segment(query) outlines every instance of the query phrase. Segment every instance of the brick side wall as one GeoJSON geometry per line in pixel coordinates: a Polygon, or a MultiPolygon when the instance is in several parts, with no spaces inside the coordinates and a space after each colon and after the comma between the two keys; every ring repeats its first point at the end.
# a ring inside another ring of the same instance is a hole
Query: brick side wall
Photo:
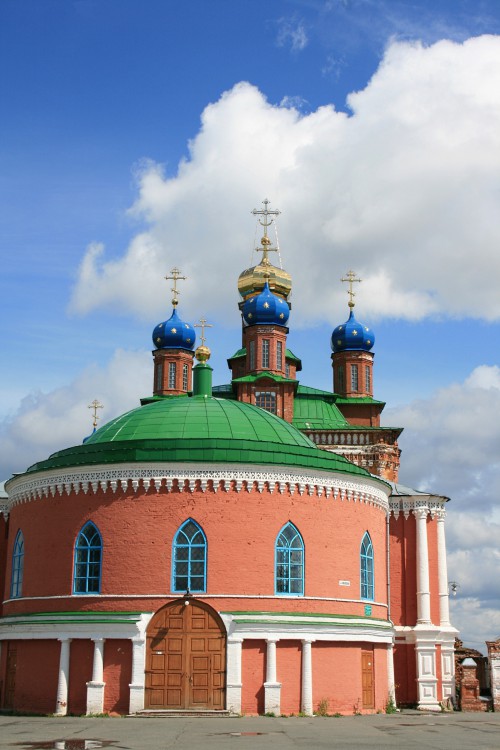
{"type": "Polygon", "coordinates": [[[263,685],[265,681],[266,669],[265,663],[266,653],[266,642],[262,640],[243,641],[242,648],[242,714],[256,715],[264,713],[264,689],[263,685]]]}
{"type": "MultiPolygon", "coordinates": [[[[281,641],[277,644],[277,674],[278,682],[282,683],[281,694],[281,712],[285,714],[298,713],[301,707],[301,653],[302,645],[300,641],[287,640],[281,641]]],[[[313,664],[313,675],[315,670],[314,651],[312,656],[313,664]]]]}
{"type": "Polygon", "coordinates": [[[14,709],[18,711],[28,711],[38,713],[53,713],[55,709],[59,667],[60,643],[56,640],[18,640],[17,645],[17,665],[15,685],[14,709]]]}
{"type": "Polygon", "coordinates": [[[416,624],[417,616],[416,585],[416,531],[415,518],[412,513],[406,520],[403,514],[399,514],[398,519],[391,515],[390,522],[390,555],[391,577],[391,619],[397,625],[408,625],[412,626],[416,624]]]}
{"type": "MultiPolygon", "coordinates": [[[[11,529],[22,528],[25,540],[24,597],[69,595],[67,599],[32,602],[21,599],[7,604],[4,613],[51,610],[159,608],[160,601],[148,599],[148,594],[165,594],[165,600],[176,597],[171,590],[171,558],[172,540],[180,525],[191,516],[204,528],[208,543],[208,571],[207,594],[274,595],[274,546],[279,530],[291,520],[302,534],[305,547],[305,595],[357,599],[360,594],[359,550],[362,537],[367,529],[372,537],[375,559],[375,596],[378,601],[386,601],[385,516],[381,509],[365,504],[316,497],[264,492],[148,493],[139,497],[100,491],[95,495],[90,493],[39,500],[17,506],[12,510],[11,529]],[[145,599],[91,599],[72,596],[73,554],[76,537],[87,520],[92,520],[100,530],[104,544],[102,594],[143,594],[145,599]],[[350,587],[340,586],[339,580],[350,580],[350,587]]],[[[287,599],[286,609],[300,611],[344,611],[363,614],[363,604],[338,605],[326,602],[308,602],[305,606],[300,599],[287,599]]],[[[221,600],[219,609],[248,608],[247,602],[221,600]]],[[[249,606],[258,609],[275,607],[275,601],[264,602],[257,600],[249,606]]],[[[386,608],[373,606],[373,616],[386,617],[386,608]]],[[[13,538],[9,542],[9,561],[12,554],[13,538]]],[[[278,609],[284,607],[278,599],[278,609]]]]}
{"type": "Polygon", "coordinates": [[[106,641],[104,651],[104,682],[106,683],[104,699],[104,712],[128,713],[129,691],[129,685],[131,681],[132,649],[132,645],[129,640],[111,639],[106,641]]]}
{"type": "Polygon", "coordinates": [[[398,705],[416,704],[418,699],[416,677],[416,658],[414,644],[400,644],[396,643],[394,649],[394,661],[396,696],[396,701],[398,705]]]}
{"type": "Polygon", "coordinates": [[[87,695],[86,682],[91,680],[92,676],[94,645],[91,640],[77,639],[73,639],[70,646],[70,661],[68,695],[68,712],[74,714],[86,714],[86,709],[87,695]]]}

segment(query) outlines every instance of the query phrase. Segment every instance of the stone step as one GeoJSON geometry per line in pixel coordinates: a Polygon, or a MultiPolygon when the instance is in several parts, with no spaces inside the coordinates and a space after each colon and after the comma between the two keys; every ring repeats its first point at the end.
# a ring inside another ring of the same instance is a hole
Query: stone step
{"type": "Polygon", "coordinates": [[[145,709],[130,715],[131,717],[146,718],[226,718],[237,717],[237,715],[227,710],[195,709],[188,709],[184,710],[176,709],[145,709]]]}

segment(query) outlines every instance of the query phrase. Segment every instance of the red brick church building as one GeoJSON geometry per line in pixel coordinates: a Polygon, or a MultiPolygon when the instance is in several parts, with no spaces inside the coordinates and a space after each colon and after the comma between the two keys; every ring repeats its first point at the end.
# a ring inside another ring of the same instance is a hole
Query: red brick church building
{"type": "Polygon", "coordinates": [[[444,522],[447,497],[418,492],[398,485],[400,428],[381,426],[383,403],[374,399],[374,332],[355,318],[352,286],[357,277],[350,271],[349,319],[332,332],[333,391],[324,391],[299,383],[301,361],[288,347],[291,277],[268,259],[273,249],[267,231],[273,216],[266,201],[260,214],[264,228],[261,262],[239,275],[242,346],[228,359],[231,383],[213,387],[205,336],[195,350],[195,327],[181,319],[178,308],[176,268],[172,316],[153,329],[153,393],[139,407],[105,424],[81,444],[60,450],[7,481],[0,503],[0,581],[3,591],[0,613],[0,707],[22,711],[76,713],[163,711],[230,711],[238,713],[312,714],[320,704],[333,714],[382,711],[390,700],[439,711],[440,702],[454,695],[454,630],[449,619],[444,522]]]}

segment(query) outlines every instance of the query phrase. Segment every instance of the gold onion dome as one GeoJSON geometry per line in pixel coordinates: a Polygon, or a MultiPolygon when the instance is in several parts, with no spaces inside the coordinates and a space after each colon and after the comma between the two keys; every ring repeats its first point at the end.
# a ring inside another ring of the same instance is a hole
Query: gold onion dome
{"type": "Polygon", "coordinates": [[[261,240],[264,252],[264,256],[261,262],[255,266],[244,270],[239,276],[238,281],[238,290],[242,298],[245,299],[250,296],[262,292],[267,281],[272,292],[287,299],[291,291],[292,285],[291,276],[285,270],[272,265],[267,257],[268,246],[272,244],[268,237],[264,236],[261,240]]]}

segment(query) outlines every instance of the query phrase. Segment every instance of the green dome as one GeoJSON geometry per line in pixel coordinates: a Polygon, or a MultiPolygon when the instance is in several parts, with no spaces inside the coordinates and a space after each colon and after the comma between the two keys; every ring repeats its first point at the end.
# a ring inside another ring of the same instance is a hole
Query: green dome
{"type": "Polygon", "coordinates": [[[73,466],[151,461],[162,462],[207,462],[291,466],[296,466],[368,476],[368,472],[352,464],[341,456],[318,449],[308,438],[284,420],[258,407],[241,402],[202,396],[190,397],[181,396],[150,402],[115,419],[100,428],[83,444],[55,453],[47,459],[30,467],[29,472],[73,466]]]}

